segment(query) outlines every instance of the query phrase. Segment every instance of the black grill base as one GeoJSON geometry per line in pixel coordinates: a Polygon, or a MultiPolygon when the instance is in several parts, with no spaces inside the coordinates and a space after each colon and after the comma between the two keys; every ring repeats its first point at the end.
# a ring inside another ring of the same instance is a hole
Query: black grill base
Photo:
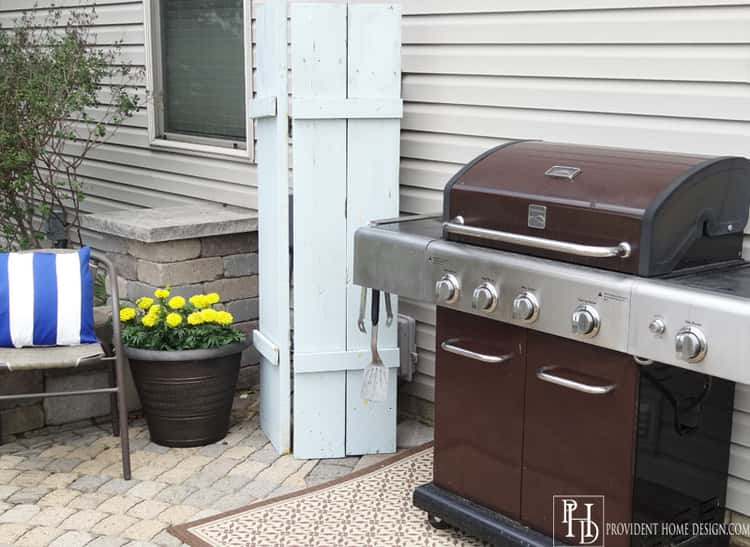
{"type": "Polygon", "coordinates": [[[551,547],[553,543],[552,538],[538,532],[508,517],[456,495],[437,486],[433,482],[416,488],[413,495],[413,502],[415,506],[425,511],[432,517],[438,517],[450,525],[496,546],[509,547],[517,546],[536,547],[551,547]]]}

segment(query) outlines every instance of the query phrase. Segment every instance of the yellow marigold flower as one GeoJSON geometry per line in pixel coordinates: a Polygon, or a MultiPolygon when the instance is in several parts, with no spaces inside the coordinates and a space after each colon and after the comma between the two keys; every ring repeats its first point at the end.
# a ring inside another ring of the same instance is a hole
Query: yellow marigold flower
{"type": "Polygon", "coordinates": [[[161,305],[157,304],[153,304],[149,309],[147,314],[157,317],[161,311],[161,305]]]}
{"type": "Polygon", "coordinates": [[[147,310],[152,306],[154,305],[154,301],[152,298],[148,297],[140,297],[136,302],[136,304],[140,309],[147,310]]]}
{"type": "Polygon", "coordinates": [[[217,303],[220,301],[220,297],[218,293],[214,292],[215,293],[210,293],[205,295],[206,301],[209,305],[212,305],[217,303]]]}
{"type": "Polygon", "coordinates": [[[216,321],[218,312],[215,309],[207,308],[200,311],[200,316],[204,323],[205,322],[211,323],[216,321]]]}
{"type": "Polygon", "coordinates": [[[165,288],[166,289],[159,289],[155,290],[154,294],[157,298],[162,299],[166,298],[170,296],[170,292],[169,290],[165,288]]]}
{"type": "Polygon", "coordinates": [[[196,308],[201,309],[206,307],[209,305],[207,301],[206,296],[202,294],[197,294],[189,297],[189,302],[196,308]]]}
{"type": "Polygon", "coordinates": [[[136,310],[131,307],[126,307],[121,309],[119,313],[120,321],[125,322],[132,320],[136,315],[136,310]]]}
{"type": "Polygon", "coordinates": [[[184,321],[181,315],[173,312],[174,313],[169,313],[166,317],[166,323],[168,327],[173,328],[179,325],[184,321]]]}
{"type": "Polygon", "coordinates": [[[231,325],[234,319],[231,313],[224,311],[218,311],[216,315],[216,319],[215,320],[217,324],[228,326],[226,325],[231,325]]]}
{"type": "Polygon", "coordinates": [[[181,296],[173,296],[168,302],[169,307],[175,310],[182,309],[185,305],[186,301],[184,300],[186,299],[181,296]]]}
{"type": "Polygon", "coordinates": [[[192,312],[187,316],[187,320],[188,324],[193,325],[199,325],[203,323],[203,320],[201,316],[200,312],[192,312]]]}
{"type": "Polygon", "coordinates": [[[147,327],[153,327],[156,323],[157,319],[155,316],[151,315],[145,315],[141,320],[142,324],[147,327]]]}

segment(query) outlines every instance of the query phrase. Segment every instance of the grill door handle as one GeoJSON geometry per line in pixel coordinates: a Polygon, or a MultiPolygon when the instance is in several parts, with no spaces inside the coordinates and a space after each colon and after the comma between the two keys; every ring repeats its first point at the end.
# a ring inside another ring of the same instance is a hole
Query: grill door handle
{"type": "Polygon", "coordinates": [[[538,369],[535,376],[540,380],[577,391],[593,395],[603,395],[611,392],[616,388],[616,384],[602,385],[600,386],[587,384],[568,379],[550,372],[558,367],[550,366],[538,369]]]}
{"type": "Polygon", "coordinates": [[[477,352],[455,345],[458,339],[449,339],[441,343],[441,347],[444,351],[467,358],[490,364],[498,364],[509,360],[513,357],[513,353],[498,356],[496,355],[485,354],[477,352]]]}
{"type": "Polygon", "coordinates": [[[502,231],[493,230],[465,225],[462,217],[456,217],[453,222],[444,222],[444,228],[446,232],[459,235],[470,236],[488,240],[512,244],[523,245],[530,247],[580,256],[599,258],[618,257],[625,258],[630,256],[632,248],[628,242],[622,242],[614,246],[597,246],[580,244],[502,231]]]}

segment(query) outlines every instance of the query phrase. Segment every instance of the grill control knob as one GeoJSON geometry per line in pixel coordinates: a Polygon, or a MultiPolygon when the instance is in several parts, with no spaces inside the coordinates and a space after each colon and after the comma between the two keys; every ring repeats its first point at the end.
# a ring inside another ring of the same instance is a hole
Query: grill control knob
{"type": "Polygon", "coordinates": [[[662,319],[658,318],[654,318],[649,325],[649,329],[652,334],[657,335],[661,335],[665,333],[666,329],[666,324],[662,319]]]}
{"type": "Polygon", "coordinates": [[[537,320],[539,312],[539,304],[537,298],[532,293],[526,292],[522,292],[515,297],[512,304],[512,315],[513,319],[527,323],[531,323],[537,320]]]}
{"type": "Polygon", "coordinates": [[[438,301],[439,302],[450,304],[454,303],[458,300],[459,294],[459,283],[455,276],[451,274],[444,274],[437,282],[435,288],[435,294],[438,301]]]}
{"type": "Polygon", "coordinates": [[[472,297],[472,307],[477,310],[483,311],[488,313],[493,311],[497,305],[498,299],[497,291],[493,285],[489,283],[483,283],[474,290],[472,297]]]}
{"type": "Polygon", "coordinates": [[[580,305],[573,312],[571,325],[573,333],[579,336],[588,338],[596,336],[600,327],[600,318],[596,309],[588,305],[580,305]]]}
{"type": "Polygon", "coordinates": [[[693,327],[684,327],[676,333],[675,344],[675,349],[678,359],[691,363],[699,362],[703,360],[707,351],[707,343],[704,334],[700,329],[693,327]]]}

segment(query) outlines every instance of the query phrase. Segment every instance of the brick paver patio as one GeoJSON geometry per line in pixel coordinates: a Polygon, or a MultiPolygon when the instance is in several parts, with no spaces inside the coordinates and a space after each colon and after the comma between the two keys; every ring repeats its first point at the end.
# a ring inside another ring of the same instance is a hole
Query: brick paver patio
{"type": "Polygon", "coordinates": [[[278,456],[258,426],[257,401],[253,395],[236,401],[231,432],[223,441],[203,448],[171,449],[150,443],[143,419],[133,421],[130,433],[134,480],[122,481],[119,440],[112,436],[107,422],[98,426],[87,424],[50,428],[20,437],[0,446],[0,545],[75,547],[85,545],[89,547],[138,547],[154,545],[172,546],[181,544],[165,530],[170,525],[208,516],[247,504],[259,499],[286,493],[348,474],[354,469],[374,462],[378,457],[299,461],[288,455],[278,456]]]}

